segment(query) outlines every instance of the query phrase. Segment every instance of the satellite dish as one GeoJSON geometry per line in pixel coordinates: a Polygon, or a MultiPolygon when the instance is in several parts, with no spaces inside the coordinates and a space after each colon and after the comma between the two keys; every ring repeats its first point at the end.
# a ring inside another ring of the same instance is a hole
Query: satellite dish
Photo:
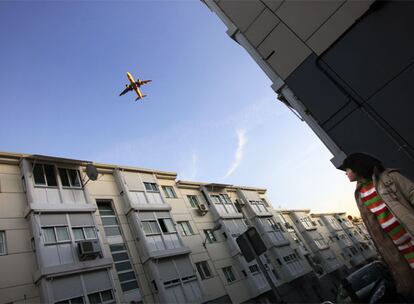
{"type": "Polygon", "coordinates": [[[98,177],[98,172],[95,166],[91,164],[88,164],[86,167],[86,173],[90,181],[91,180],[96,181],[98,177]]]}

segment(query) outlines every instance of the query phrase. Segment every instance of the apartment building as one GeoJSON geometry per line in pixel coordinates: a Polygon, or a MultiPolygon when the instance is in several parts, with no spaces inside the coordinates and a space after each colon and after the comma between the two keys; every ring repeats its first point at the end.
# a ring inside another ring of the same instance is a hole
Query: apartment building
{"type": "MultiPolygon", "coordinates": [[[[237,303],[260,300],[274,301],[275,297],[264,275],[255,261],[246,262],[236,242],[236,238],[250,227],[255,227],[266,244],[267,250],[261,257],[267,273],[277,288],[276,300],[288,302],[303,302],[327,300],[336,294],[323,280],[315,261],[318,255],[325,258],[311,243],[310,229],[302,223],[302,217],[309,214],[301,211],[281,212],[273,209],[263,189],[222,184],[176,180],[177,173],[131,167],[99,164],[86,161],[38,155],[0,153],[0,268],[3,274],[0,279],[0,303],[57,303],[61,304],[80,303],[237,303]],[[97,176],[89,180],[87,172],[91,167],[96,169],[97,176]]],[[[322,263],[326,272],[333,272],[338,266],[329,262],[322,263]]]]}
{"type": "Polygon", "coordinates": [[[285,221],[287,221],[289,229],[301,243],[305,245],[307,249],[307,251],[311,253],[310,262],[313,265],[316,272],[320,276],[333,273],[336,277],[340,277],[341,269],[345,269],[345,265],[340,261],[330,245],[327,237],[327,233],[323,226],[320,225],[310,217],[310,209],[305,209],[301,210],[282,210],[285,221]]]}
{"type": "Polygon", "coordinates": [[[333,155],[332,163],[338,168],[347,154],[359,151],[375,155],[389,167],[400,168],[408,176],[414,179],[414,140],[410,115],[414,109],[411,100],[412,86],[410,81],[414,74],[413,58],[414,48],[412,36],[414,5],[413,1],[338,0],[322,1],[288,0],[254,0],[250,1],[202,0],[205,5],[219,17],[228,29],[227,34],[248,52],[273,83],[272,87],[280,101],[311,128],[333,155]],[[361,136],[360,129],[371,136],[361,136]]]}

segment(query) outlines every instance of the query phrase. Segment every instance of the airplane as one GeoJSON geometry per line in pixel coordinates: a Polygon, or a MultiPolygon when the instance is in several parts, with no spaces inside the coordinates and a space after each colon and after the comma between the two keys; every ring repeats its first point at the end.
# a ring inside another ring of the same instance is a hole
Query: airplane
{"type": "Polygon", "coordinates": [[[142,94],[139,88],[143,85],[148,83],[152,81],[153,80],[143,80],[137,79],[136,82],[132,75],[128,72],[127,73],[127,77],[130,82],[130,84],[127,84],[125,90],[121,92],[119,96],[121,96],[125,94],[130,91],[134,90],[138,96],[135,101],[137,101],[140,99],[142,99],[147,96],[142,94]]]}

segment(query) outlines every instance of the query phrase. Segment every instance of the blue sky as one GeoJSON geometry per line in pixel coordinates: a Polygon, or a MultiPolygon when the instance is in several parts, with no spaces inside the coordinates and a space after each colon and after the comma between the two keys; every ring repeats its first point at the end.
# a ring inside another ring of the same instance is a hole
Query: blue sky
{"type": "Polygon", "coordinates": [[[290,208],[309,208],[315,211],[346,211],[356,214],[357,209],[353,200],[353,185],[348,182],[343,173],[335,169],[329,161],[331,155],[311,130],[276,99],[276,95],[270,88],[271,82],[244,50],[226,35],[224,24],[201,1],[39,1],[25,2],[0,1],[0,38],[2,43],[0,61],[0,101],[3,109],[0,122],[0,151],[32,153],[89,160],[98,162],[143,167],[176,172],[181,179],[263,187],[268,189],[268,196],[275,207],[290,208]],[[118,96],[125,86],[127,70],[139,78],[154,80],[142,90],[148,96],[143,103],[135,103],[133,94],[118,96]]]}

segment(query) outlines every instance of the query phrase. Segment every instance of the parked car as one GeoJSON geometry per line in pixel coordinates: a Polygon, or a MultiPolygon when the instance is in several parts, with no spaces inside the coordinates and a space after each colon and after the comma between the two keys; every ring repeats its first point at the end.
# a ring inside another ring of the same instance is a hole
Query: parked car
{"type": "Polygon", "coordinates": [[[368,264],[349,275],[341,281],[336,300],[336,303],[391,303],[399,302],[394,283],[385,264],[380,261],[375,261],[368,264]]]}

